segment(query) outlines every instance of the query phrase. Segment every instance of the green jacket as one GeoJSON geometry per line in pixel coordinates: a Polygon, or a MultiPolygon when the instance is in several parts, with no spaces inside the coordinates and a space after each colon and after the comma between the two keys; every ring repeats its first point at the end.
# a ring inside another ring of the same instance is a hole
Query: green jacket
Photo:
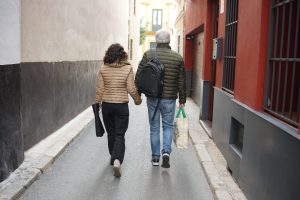
{"type": "MultiPolygon", "coordinates": [[[[172,50],[169,44],[158,44],[157,47],[157,57],[162,64],[164,64],[165,68],[164,83],[162,98],[165,99],[177,99],[178,95],[179,92],[179,102],[181,103],[185,103],[186,101],[186,93],[185,76],[184,63],[182,58],[181,55],[172,50]]],[[[147,50],[144,54],[140,64],[137,71],[135,81],[139,75],[141,69],[140,66],[148,62],[152,57],[152,55],[151,50],[147,50]]]]}

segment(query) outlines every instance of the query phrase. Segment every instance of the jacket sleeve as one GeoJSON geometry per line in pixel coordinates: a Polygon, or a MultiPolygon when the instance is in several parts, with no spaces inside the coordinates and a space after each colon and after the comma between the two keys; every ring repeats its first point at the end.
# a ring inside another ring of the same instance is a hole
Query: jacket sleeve
{"type": "Polygon", "coordinates": [[[97,78],[96,93],[95,101],[96,103],[100,103],[102,101],[102,97],[104,92],[104,83],[102,75],[100,70],[99,70],[97,78]]]}
{"type": "Polygon", "coordinates": [[[134,101],[136,105],[140,105],[142,101],[141,98],[141,96],[139,95],[135,85],[133,73],[132,68],[130,68],[130,70],[129,74],[127,78],[127,90],[129,94],[130,94],[134,101]]]}
{"type": "Polygon", "coordinates": [[[181,62],[179,66],[178,84],[179,98],[179,103],[183,103],[182,104],[186,103],[186,82],[185,77],[186,77],[185,73],[184,64],[183,60],[181,58],[181,62]]]}

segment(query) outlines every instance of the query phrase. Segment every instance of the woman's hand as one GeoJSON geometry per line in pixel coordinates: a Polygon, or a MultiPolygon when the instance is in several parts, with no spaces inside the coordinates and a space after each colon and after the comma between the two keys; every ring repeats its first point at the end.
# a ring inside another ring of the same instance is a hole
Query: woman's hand
{"type": "Polygon", "coordinates": [[[136,101],[134,101],[136,105],[140,105],[142,103],[142,99],[141,98],[136,101]]]}
{"type": "Polygon", "coordinates": [[[142,103],[142,99],[140,95],[139,95],[137,99],[134,100],[134,101],[136,105],[140,105],[142,103]]]}

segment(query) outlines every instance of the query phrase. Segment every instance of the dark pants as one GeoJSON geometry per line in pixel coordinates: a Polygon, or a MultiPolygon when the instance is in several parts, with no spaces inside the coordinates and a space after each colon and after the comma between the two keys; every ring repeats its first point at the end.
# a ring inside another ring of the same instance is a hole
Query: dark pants
{"type": "Polygon", "coordinates": [[[127,131],[129,120],[129,113],[128,104],[126,103],[109,103],[103,102],[102,105],[102,109],[103,119],[107,133],[108,139],[108,146],[109,152],[111,156],[111,164],[116,159],[117,159],[122,163],[124,158],[125,148],[125,132],[127,131]]]}

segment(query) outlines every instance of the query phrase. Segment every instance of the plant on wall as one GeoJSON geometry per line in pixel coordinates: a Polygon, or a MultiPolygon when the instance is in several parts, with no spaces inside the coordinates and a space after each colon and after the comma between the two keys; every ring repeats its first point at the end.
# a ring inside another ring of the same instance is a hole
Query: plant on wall
{"type": "Polygon", "coordinates": [[[146,35],[146,32],[145,27],[140,26],[140,45],[142,45],[144,43],[146,35]]]}

